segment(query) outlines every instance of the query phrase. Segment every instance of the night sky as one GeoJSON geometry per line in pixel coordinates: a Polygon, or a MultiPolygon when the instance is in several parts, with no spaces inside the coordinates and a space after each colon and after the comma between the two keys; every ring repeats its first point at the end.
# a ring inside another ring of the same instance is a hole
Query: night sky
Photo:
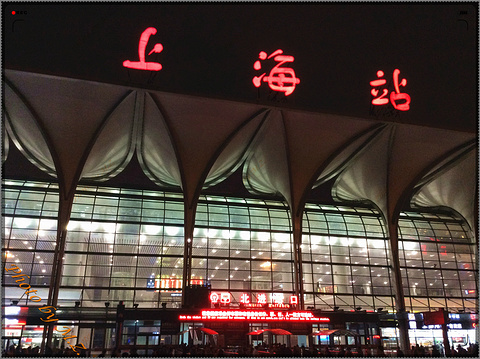
{"type": "Polygon", "coordinates": [[[478,44],[477,3],[375,3],[365,4],[353,3],[289,4],[151,3],[147,4],[129,3],[7,3],[3,2],[3,68],[42,73],[157,90],[319,112],[324,112],[386,121],[401,122],[475,132],[478,119],[478,44]],[[261,50],[269,54],[281,48],[285,55],[293,56],[295,60],[282,66],[292,68],[300,82],[290,96],[271,91],[265,81],[258,89],[253,86],[252,78],[268,72],[277,64],[272,59],[263,61],[262,70],[256,71],[253,66],[261,50]],[[404,111],[394,110],[390,103],[372,110],[370,81],[375,80],[377,71],[384,71],[388,89],[393,90],[393,69],[400,69],[399,79],[407,78],[407,84],[399,89],[411,97],[410,110],[404,111]],[[147,56],[147,61],[162,63],[162,70],[155,72],[128,69],[122,66],[124,60],[138,61],[138,44],[140,35],[149,26],[158,30],[147,43],[147,54],[157,42],[163,44],[163,52],[147,56]]]}

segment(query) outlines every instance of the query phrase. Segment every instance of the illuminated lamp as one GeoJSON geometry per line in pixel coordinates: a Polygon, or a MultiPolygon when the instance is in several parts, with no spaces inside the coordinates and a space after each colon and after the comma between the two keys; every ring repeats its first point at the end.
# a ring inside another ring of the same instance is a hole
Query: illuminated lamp
{"type": "Polygon", "coordinates": [[[166,226],[165,229],[166,234],[169,236],[174,236],[178,234],[179,232],[179,227],[174,227],[166,226]]]}

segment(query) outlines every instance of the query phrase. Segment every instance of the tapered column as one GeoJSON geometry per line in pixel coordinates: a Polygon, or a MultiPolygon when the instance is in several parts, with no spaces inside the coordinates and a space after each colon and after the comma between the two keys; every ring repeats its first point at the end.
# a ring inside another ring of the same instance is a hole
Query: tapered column
{"type": "Polygon", "coordinates": [[[302,311],[304,308],[304,299],[303,276],[303,269],[301,248],[302,240],[302,217],[296,216],[292,216],[293,226],[293,240],[294,262],[294,271],[295,289],[295,293],[299,300],[299,306],[302,311]]]}
{"type": "MultiPolygon", "coordinates": [[[[67,229],[68,221],[69,223],[74,198],[73,194],[65,197],[63,192],[60,188],[59,199],[59,206],[57,228],[57,240],[54,254],[51,277],[47,302],[49,306],[57,307],[59,293],[61,282],[63,266],[63,260],[65,252],[67,229]]],[[[48,327],[47,332],[43,334],[41,351],[44,353],[45,345],[52,347],[51,346],[54,328],[56,322],[47,323],[48,327]],[[45,335],[46,337],[46,344],[45,341],[45,335]]]]}
{"type": "Polygon", "coordinates": [[[405,299],[403,289],[402,278],[400,268],[398,241],[398,220],[390,221],[388,226],[389,232],[391,255],[392,267],[394,279],[395,304],[397,313],[399,334],[399,341],[400,347],[405,353],[409,348],[408,323],[407,314],[405,310],[405,299]]]}
{"type": "Polygon", "coordinates": [[[192,259],[193,237],[195,222],[196,208],[197,202],[193,205],[188,205],[187,200],[185,200],[184,215],[185,222],[184,223],[184,256],[183,267],[182,306],[185,306],[185,301],[186,287],[190,286],[191,281],[192,265],[192,259]]]}

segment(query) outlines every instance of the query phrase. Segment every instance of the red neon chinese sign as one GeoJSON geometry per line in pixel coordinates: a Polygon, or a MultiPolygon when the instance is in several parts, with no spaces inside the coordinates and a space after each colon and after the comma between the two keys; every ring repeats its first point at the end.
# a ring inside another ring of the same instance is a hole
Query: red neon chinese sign
{"type": "Polygon", "coordinates": [[[250,304],[250,299],[249,295],[244,293],[245,294],[242,294],[240,298],[240,302],[244,304],[250,304]]]}
{"type": "Polygon", "coordinates": [[[179,320],[219,321],[222,320],[245,321],[278,321],[301,322],[329,322],[330,318],[323,317],[319,318],[314,316],[311,312],[305,311],[296,311],[292,312],[278,311],[241,310],[203,310],[200,315],[180,315],[179,320]]]}
{"type": "Polygon", "coordinates": [[[267,299],[266,295],[262,293],[257,296],[257,303],[261,304],[265,304],[267,303],[267,299]]]}
{"type": "Polygon", "coordinates": [[[389,99],[395,109],[402,111],[406,111],[410,109],[410,105],[411,99],[409,94],[400,92],[400,86],[406,87],[407,81],[404,77],[399,83],[398,77],[400,73],[400,69],[395,69],[393,73],[393,80],[395,91],[390,92],[390,98],[387,97],[389,91],[383,87],[382,93],[379,97],[379,89],[375,88],[381,86],[385,85],[387,81],[383,78],[384,74],[382,70],[377,71],[377,80],[370,81],[370,86],[375,87],[371,89],[371,94],[376,97],[370,102],[374,105],[379,106],[384,105],[389,103],[389,99]],[[401,101],[404,100],[404,103],[397,103],[397,101],[401,101]]]}
{"type": "MultiPolygon", "coordinates": [[[[141,70],[158,71],[162,69],[162,65],[160,63],[152,62],[145,62],[145,56],[147,44],[151,35],[155,35],[157,32],[156,28],[149,27],[141,34],[138,47],[139,61],[135,61],[125,60],[123,63],[123,67],[141,70]]],[[[160,53],[163,49],[162,44],[158,43],[154,47],[147,55],[151,55],[153,53],[160,53]]]]}
{"type": "MultiPolygon", "coordinates": [[[[256,303],[252,303],[250,295],[245,293],[240,293],[240,302],[244,307],[255,308],[259,308],[263,306],[268,304],[269,308],[290,308],[290,305],[298,305],[298,296],[292,294],[289,299],[289,304],[284,304],[284,293],[270,293],[271,304],[267,303],[267,295],[264,293],[258,293],[256,303]]],[[[221,304],[225,305],[231,303],[231,294],[228,292],[212,292],[209,297],[211,304],[216,305],[221,304]]]]}
{"type": "Polygon", "coordinates": [[[256,61],[253,66],[255,70],[260,70],[262,66],[261,61],[272,58],[278,63],[270,72],[267,77],[265,72],[261,76],[256,76],[251,80],[256,88],[260,87],[262,81],[267,82],[270,88],[274,91],[284,92],[286,96],[290,95],[295,89],[296,85],[300,83],[300,79],[296,77],[293,68],[281,67],[285,63],[295,61],[293,56],[282,55],[284,50],[279,49],[267,56],[267,52],[261,51],[259,54],[259,60],[256,61]]]}

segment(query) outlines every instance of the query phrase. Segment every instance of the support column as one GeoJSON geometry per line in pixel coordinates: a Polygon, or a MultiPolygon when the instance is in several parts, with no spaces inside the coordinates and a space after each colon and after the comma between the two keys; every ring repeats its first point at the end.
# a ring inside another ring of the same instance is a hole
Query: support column
{"type": "Polygon", "coordinates": [[[184,254],[183,273],[182,284],[183,282],[182,291],[182,308],[185,304],[186,288],[190,286],[191,281],[192,265],[193,236],[195,224],[196,206],[196,201],[194,205],[188,205],[187,201],[185,198],[184,215],[184,254]]]}
{"type": "MultiPolygon", "coordinates": [[[[60,186],[59,197],[59,204],[57,228],[57,240],[54,255],[51,278],[47,303],[50,306],[57,307],[59,291],[61,283],[63,264],[63,259],[65,252],[67,230],[67,226],[70,218],[74,197],[74,191],[71,195],[65,196],[60,186]]],[[[41,352],[45,354],[45,346],[51,347],[55,323],[53,322],[46,324],[48,327],[46,331],[44,330],[42,339],[41,352]],[[45,335],[46,337],[46,344],[45,341],[45,335]]]]}
{"type": "Polygon", "coordinates": [[[302,240],[302,214],[299,216],[292,216],[293,236],[294,265],[294,269],[295,293],[299,300],[299,309],[304,310],[304,298],[303,275],[303,269],[301,248],[302,240]]]}
{"type": "Polygon", "coordinates": [[[395,304],[396,307],[399,333],[399,342],[401,350],[405,353],[409,348],[408,323],[407,314],[405,308],[405,302],[400,267],[398,243],[398,221],[388,221],[389,225],[388,226],[390,242],[392,267],[394,278],[395,304]]]}

